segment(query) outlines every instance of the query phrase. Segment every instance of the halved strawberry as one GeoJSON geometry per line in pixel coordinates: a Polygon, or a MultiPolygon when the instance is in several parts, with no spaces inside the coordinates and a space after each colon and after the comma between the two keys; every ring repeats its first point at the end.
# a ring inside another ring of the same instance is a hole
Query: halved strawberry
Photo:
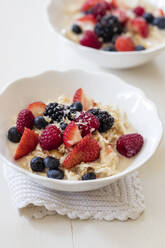
{"type": "Polygon", "coordinates": [[[106,0],[87,0],[82,6],[81,11],[84,11],[82,12],[87,11],[92,8],[98,3],[105,1],[106,0]]]}
{"type": "Polygon", "coordinates": [[[123,25],[126,24],[129,19],[128,16],[127,16],[125,11],[123,10],[118,9],[114,9],[112,12],[112,15],[116,16],[123,25]]]}
{"type": "Polygon", "coordinates": [[[27,108],[32,112],[35,117],[43,115],[44,111],[45,111],[46,105],[42,102],[34,102],[30,104],[29,104],[27,108]]]}
{"type": "Polygon", "coordinates": [[[91,134],[87,134],[77,145],[76,144],[72,151],[68,154],[63,163],[63,166],[68,169],[70,169],[79,164],[82,162],[90,162],[94,161],[98,159],[100,155],[100,148],[98,142],[93,138],[91,134]]]}
{"type": "Polygon", "coordinates": [[[74,121],[72,121],[72,123],[71,121],[69,125],[68,123],[68,125],[65,129],[63,136],[63,141],[66,147],[70,147],[78,143],[82,138],[80,131],[78,127],[74,121]]]}
{"type": "Polygon", "coordinates": [[[88,14],[82,17],[77,19],[77,21],[84,22],[92,22],[94,24],[98,23],[97,22],[96,18],[92,15],[90,14],[88,14]]]}
{"type": "Polygon", "coordinates": [[[119,36],[116,41],[115,43],[115,47],[117,51],[123,52],[134,51],[135,49],[134,43],[133,42],[131,38],[129,37],[123,36],[119,36]]]}
{"type": "Polygon", "coordinates": [[[27,128],[25,128],[25,129],[22,136],[20,141],[16,150],[16,152],[14,156],[14,159],[17,160],[21,158],[34,150],[37,145],[38,141],[38,136],[34,131],[27,128]]]}
{"type": "Polygon", "coordinates": [[[139,17],[135,18],[130,21],[132,29],[134,30],[132,31],[139,33],[143,38],[147,38],[149,35],[149,28],[147,22],[142,18],[140,17],[138,18],[139,17]]]}
{"type": "Polygon", "coordinates": [[[87,97],[84,92],[82,88],[78,89],[75,93],[73,98],[73,102],[81,102],[83,106],[83,110],[87,111],[88,110],[93,107],[93,100],[87,97]]]}

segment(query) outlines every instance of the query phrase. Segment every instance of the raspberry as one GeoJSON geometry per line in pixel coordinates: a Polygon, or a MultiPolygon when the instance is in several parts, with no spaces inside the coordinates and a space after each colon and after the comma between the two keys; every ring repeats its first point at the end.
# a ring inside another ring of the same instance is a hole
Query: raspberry
{"type": "Polygon", "coordinates": [[[50,125],[45,128],[45,129],[42,133],[40,137],[40,146],[45,150],[50,150],[57,149],[62,143],[62,139],[61,132],[57,127],[53,125],[50,125]]]}
{"type": "Polygon", "coordinates": [[[135,133],[136,134],[132,134],[122,135],[117,141],[117,143],[116,148],[119,153],[128,158],[130,158],[136,155],[141,149],[144,143],[143,137],[139,134],[135,133]]]}
{"type": "Polygon", "coordinates": [[[106,11],[111,9],[111,5],[107,2],[101,2],[99,3],[94,6],[92,10],[92,15],[93,13],[94,17],[98,19],[98,20],[106,14],[106,11]]]}
{"type": "Polygon", "coordinates": [[[99,129],[100,123],[97,117],[96,117],[91,113],[86,112],[82,112],[80,116],[79,117],[75,119],[76,123],[81,131],[82,132],[82,136],[84,136],[95,131],[95,130],[99,129]]]}
{"type": "Polygon", "coordinates": [[[17,118],[17,122],[16,127],[18,132],[22,134],[24,131],[25,127],[31,129],[33,128],[34,120],[34,116],[31,111],[27,109],[24,109],[20,111],[17,118]]]}
{"type": "Polygon", "coordinates": [[[131,38],[122,36],[121,36],[117,38],[115,45],[116,50],[118,51],[125,52],[130,51],[134,51],[135,49],[134,44],[131,38]]]}
{"type": "Polygon", "coordinates": [[[145,13],[145,9],[143,7],[139,6],[135,8],[134,7],[133,13],[134,11],[135,15],[140,17],[144,15],[145,13]]]}
{"type": "Polygon", "coordinates": [[[101,42],[99,41],[97,35],[92,31],[89,30],[85,31],[83,38],[80,40],[80,44],[84,46],[93,48],[98,49],[102,48],[101,47],[101,42]]]}

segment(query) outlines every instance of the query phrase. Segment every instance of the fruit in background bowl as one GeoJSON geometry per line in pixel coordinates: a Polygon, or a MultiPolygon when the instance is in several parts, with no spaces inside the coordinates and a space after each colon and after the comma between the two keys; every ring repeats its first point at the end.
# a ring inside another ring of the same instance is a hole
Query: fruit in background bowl
{"type": "Polygon", "coordinates": [[[92,48],[96,49],[100,49],[109,52],[121,52],[144,51],[145,49],[152,48],[157,45],[165,41],[165,20],[164,11],[159,9],[156,11],[155,7],[142,1],[141,4],[134,7],[128,5],[127,1],[121,0],[122,1],[116,0],[85,0],[81,7],[77,7],[77,11],[70,13],[69,17],[71,20],[72,26],[65,26],[65,33],[66,37],[73,41],[78,43],[83,46],[92,48]],[[132,41],[133,45],[132,45],[131,49],[114,49],[114,45],[116,48],[116,43],[113,42],[116,35],[123,37],[124,36],[129,37],[132,41]],[[135,49],[140,46],[143,46],[144,49],[135,49]],[[108,47],[113,47],[113,49],[108,49],[108,47]]]}
{"type": "Polygon", "coordinates": [[[91,97],[86,95],[85,91],[81,87],[73,93],[73,98],[68,98],[65,96],[61,96],[55,101],[46,103],[38,102],[31,103],[24,109],[19,112],[17,118],[17,125],[8,130],[8,141],[15,143],[15,150],[13,157],[20,165],[34,173],[41,173],[51,179],[66,180],[92,180],[117,174],[117,167],[124,159],[128,160],[138,154],[142,148],[143,144],[143,137],[139,134],[135,134],[131,133],[132,127],[123,116],[118,109],[108,105],[103,105],[94,101],[91,97]]]}

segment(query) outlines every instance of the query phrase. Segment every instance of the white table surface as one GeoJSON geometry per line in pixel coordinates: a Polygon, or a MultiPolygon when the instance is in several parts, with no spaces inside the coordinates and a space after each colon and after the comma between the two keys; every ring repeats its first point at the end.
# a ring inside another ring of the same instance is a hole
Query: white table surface
{"type": "MultiPolygon", "coordinates": [[[[111,247],[116,248],[137,248],[141,247],[150,248],[165,248],[165,165],[164,161],[165,155],[165,138],[162,139],[161,145],[154,156],[140,172],[144,187],[144,191],[146,204],[146,211],[138,220],[134,221],[121,222],[89,221],[69,220],[68,218],[59,216],[48,217],[42,220],[30,220],[19,216],[16,210],[12,207],[10,197],[7,186],[4,180],[2,169],[0,171],[0,194],[1,198],[0,211],[0,246],[6,248],[51,247],[59,247],[76,248],[93,247],[98,248],[103,247],[107,248],[111,247]]],[[[7,83],[19,78],[40,73],[47,70],[77,68],[93,70],[98,70],[100,69],[82,59],[65,48],[58,40],[48,23],[45,11],[47,1],[41,0],[0,0],[0,89],[7,83]]],[[[135,69],[119,71],[111,71],[115,74],[121,77],[127,82],[143,89],[147,96],[154,101],[157,105],[161,119],[165,126],[165,64],[165,53],[163,54],[153,62],[135,69]]]]}

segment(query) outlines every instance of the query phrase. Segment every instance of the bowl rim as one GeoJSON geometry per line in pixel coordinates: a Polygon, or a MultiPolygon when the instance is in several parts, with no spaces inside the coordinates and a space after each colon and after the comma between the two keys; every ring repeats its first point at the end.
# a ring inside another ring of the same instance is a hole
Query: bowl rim
{"type": "Polygon", "coordinates": [[[128,84],[123,80],[119,77],[111,73],[99,72],[91,72],[87,70],[82,70],[73,69],[69,70],[54,70],[46,71],[40,74],[29,77],[22,78],[14,81],[13,82],[8,84],[1,89],[0,93],[0,97],[13,85],[23,80],[29,80],[33,78],[38,78],[42,77],[42,76],[53,72],[54,73],[66,74],[69,73],[80,73],[87,74],[95,76],[100,75],[104,76],[104,75],[108,76],[110,75],[117,79],[122,85],[126,85],[128,87],[133,90],[152,106],[154,112],[157,116],[157,119],[159,123],[159,132],[157,135],[157,140],[155,144],[155,147],[152,153],[152,154],[147,155],[135,168],[130,168],[129,172],[127,169],[126,169],[112,176],[101,178],[94,180],[83,181],[73,180],[75,181],[69,180],[60,180],[48,178],[47,177],[38,175],[31,172],[22,168],[10,161],[0,152],[0,157],[4,162],[6,165],[10,165],[13,168],[24,174],[30,176],[33,180],[38,179],[43,180],[47,182],[53,182],[61,186],[65,184],[66,185],[79,185],[87,183],[92,184],[104,182],[113,181],[118,179],[129,174],[143,166],[155,153],[161,141],[161,140],[163,133],[163,126],[159,116],[158,111],[156,106],[152,101],[148,99],[142,90],[134,86],[128,84]]]}
{"type": "Polygon", "coordinates": [[[62,32],[59,31],[57,27],[56,27],[52,24],[50,15],[49,10],[54,1],[55,0],[51,0],[47,5],[47,17],[49,24],[49,25],[53,31],[57,34],[59,38],[71,45],[71,46],[76,48],[77,49],[82,49],[80,50],[90,53],[88,52],[94,53],[97,51],[99,55],[108,56],[112,55],[115,56],[125,56],[123,57],[130,55],[128,56],[140,55],[138,56],[145,55],[146,55],[160,51],[165,49],[165,40],[163,43],[152,48],[149,48],[145,50],[139,51],[135,51],[119,52],[109,52],[102,50],[89,47],[83,46],[75,42],[74,42],[63,35],[62,32]]]}

